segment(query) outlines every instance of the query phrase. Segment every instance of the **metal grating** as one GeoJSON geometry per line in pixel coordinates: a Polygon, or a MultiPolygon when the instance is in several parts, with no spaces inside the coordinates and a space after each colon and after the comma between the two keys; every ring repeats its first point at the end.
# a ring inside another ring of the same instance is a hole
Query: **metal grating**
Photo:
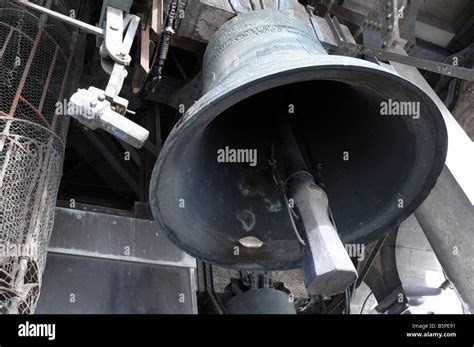
{"type": "MultiPolygon", "coordinates": [[[[27,10],[13,1],[0,0],[0,313],[33,313],[40,292],[42,275],[45,265],[48,244],[53,224],[57,192],[61,178],[66,134],[69,121],[67,117],[56,112],[58,103],[69,96],[79,71],[77,48],[79,37],[72,29],[53,19],[27,10]]],[[[81,1],[49,1],[52,9],[68,14],[71,9],[79,9],[81,1]]]]}

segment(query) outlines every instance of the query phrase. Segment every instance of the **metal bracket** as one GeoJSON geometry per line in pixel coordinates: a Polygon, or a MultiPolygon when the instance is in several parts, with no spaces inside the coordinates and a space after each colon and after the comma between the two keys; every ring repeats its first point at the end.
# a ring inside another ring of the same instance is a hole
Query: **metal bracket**
{"type": "Polygon", "coordinates": [[[393,0],[376,0],[363,23],[363,31],[364,45],[376,48],[382,48],[391,47],[399,38],[398,14],[397,1],[393,0]]]}
{"type": "Polygon", "coordinates": [[[125,109],[128,104],[127,100],[116,96],[113,102],[107,100],[103,90],[91,86],[88,90],[80,89],[71,97],[70,101],[71,107],[67,107],[72,111],[68,114],[84,125],[93,130],[100,128],[108,132],[123,141],[137,148],[141,148],[149,136],[149,132],[145,129],[124,116],[123,117],[124,109],[119,106],[125,105],[125,109]]]}
{"type": "Polygon", "coordinates": [[[110,6],[107,7],[105,34],[105,39],[103,44],[106,52],[111,59],[117,63],[125,65],[129,65],[131,60],[129,53],[134,40],[135,35],[137,31],[140,20],[139,16],[131,15],[124,16],[123,11],[110,6]],[[122,36],[125,31],[125,37],[122,36]]]}
{"type": "Polygon", "coordinates": [[[102,3],[102,9],[99,21],[99,26],[102,27],[106,16],[107,7],[110,6],[123,11],[124,12],[128,13],[130,10],[133,3],[133,0],[103,0],[102,3]]]}

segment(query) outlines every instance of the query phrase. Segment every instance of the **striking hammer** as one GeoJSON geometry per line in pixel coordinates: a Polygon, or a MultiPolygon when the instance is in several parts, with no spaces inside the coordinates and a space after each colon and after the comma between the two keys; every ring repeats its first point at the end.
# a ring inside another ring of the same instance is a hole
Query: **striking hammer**
{"type": "Polygon", "coordinates": [[[295,138],[291,125],[287,117],[283,116],[278,120],[279,140],[279,152],[286,178],[285,183],[288,198],[293,200],[300,217],[300,230],[305,243],[303,263],[305,285],[311,295],[330,296],[344,292],[357,278],[357,272],[336,230],[329,217],[328,200],[326,193],[317,185],[308,170],[295,138]]]}

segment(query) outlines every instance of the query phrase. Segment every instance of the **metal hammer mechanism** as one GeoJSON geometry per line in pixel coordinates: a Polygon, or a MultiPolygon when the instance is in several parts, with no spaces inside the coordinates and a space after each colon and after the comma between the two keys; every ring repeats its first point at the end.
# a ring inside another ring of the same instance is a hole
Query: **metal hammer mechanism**
{"type": "Polygon", "coordinates": [[[71,97],[72,111],[69,115],[75,118],[84,125],[94,130],[101,128],[121,140],[137,148],[142,148],[149,136],[148,130],[125,117],[125,113],[133,113],[128,110],[128,100],[119,96],[127,73],[126,67],[130,64],[131,58],[129,54],[140,20],[138,16],[127,14],[124,19],[124,11],[107,5],[104,41],[100,49],[102,68],[111,75],[105,91],[91,86],[88,90],[80,89],[71,97]],[[77,112],[77,110],[86,110],[91,112],[77,112]]]}
{"type": "Polygon", "coordinates": [[[305,244],[303,263],[305,285],[311,295],[330,296],[344,292],[357,278],[357,272],[334,226],[329,217],[328,200],[326,193],[315,182],[312,176],[307,170],[306,165],[295,138],[288,118],[280,117],[278,125],[279,129],[280,151],[282,158],[286,177],[285,186],[288,198],[293,200],[300,216],[299,231],[305,244]]]}
{"type": "Polygon", "coordinates": [[[101,128],[123,141],[137,148],[141,148],[147,140],[149,135],[148,130],[125,117],[126,113],[134,113],[128,110],[128,100],[119,96],[123,86],[124,81],[127,76],[126,68],[130,65],[131,59],[130,53],[140,21],[140,17],[128,13],[132,2],[121,4],[127,9],[110,6],[104,6],[105,14],[105,23],[104,28],[99,28],[51,10],[26,0],[21,0],[21,4],[74,26],[83,31],[94,34],[103,40],[100,50],[102,69],[111,76],[105,90],[92,87],[88,89],[79,89],[71,98],[68,107],[68,115],[76,119],[81,123],[93,130],[101,128]]]}

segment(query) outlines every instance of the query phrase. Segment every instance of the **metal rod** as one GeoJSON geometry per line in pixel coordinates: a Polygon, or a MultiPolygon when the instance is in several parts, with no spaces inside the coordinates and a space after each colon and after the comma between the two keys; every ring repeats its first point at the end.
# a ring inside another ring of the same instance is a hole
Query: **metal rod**
{"type": "Polygon", "coordinates": [[[35,4],[25,0],[18,0],[19,3],[30,8],[41,12],[42,13],[49,15],[57,19],[74,26],[77,27],[86,32],[100,36],[104,36],[104,29],[89,24],[70,17],[59,13],[41,6],[35,4]]]}
{"type": "Polygon", "coordinates": [[[367,47],[357,44],[346,42],[342,42],[341,47],[349,49],[356,54],[364,54],[371,55],[379,59],[386,61],[391,61],[416,67],[420,69],[469,81],[474,81],[474,70],[472,69],[435,62],[429,60],[408,56],[401,55],[397,53],[374,48],[367,47]]]}
{"type": "MultiPolygon", "coordinates": [[[[5,26],[12,29],[15,33],[15,30],[19,35],[23,35],[21,39],[30,41],[33,45],[34,41],[34,38],[32,38],[26,35],[21,31],[17,28],[5,23],[0,23],[0,26],[5,26]]],[[[67,56],[65,53],[53,37],[47,32],[43,30],[42,35],[46,36],[46,37],[57,45],[62,56],[66,58],[67,56]]]]}
{"type": "Polygon", "coordinates": [[[34,40],[32,48],[28,59],[25,66],[22,77],[20,81],[13,101],[9,113],[12,118],[14,115],[27,78],[29,74],[34,57],[36,53],[43,31],[43,27],[41,22],[38,27],[38,31],[34,40]]]}
{"type": "MultiPolygon", "coordinates": [[[[59,96],[57,102],[61,102],[64,95],[64,92],[69,75],[71,67],[71,64],[74,57],[74,48],[77,42],[77,37],[78,33],[77,30],[72,33],[72,41],[70,53],[68,58],[67,59],[67,63],[64,77],[62,82],[60,91],[59,96]]],[[[58,123],[58,119],[59,115],[58,116],[55,111],[53,116],[53,120],[51,126],[52,132],[56,133],[58,123]]],[[[67,128],[65,129],[61,129],[63,130],[63,134],[61,134],[61,139],[64,140],[66,135],[67,128]]]]}
{"type": "Polygon", "coordinates": [[[36,109],[34,105],[33,105],[26,99],[22,96],[20,94],[19,98],[19,102],[20,101],[33,110],[33,111],[40,120],[45,123],[44,126],[49,129],[51,129],[51,126],[45,117],[40,113],[38,109],[36,109]]]}
{"type": "Polygon", "coordinates": [[[164,25],[164,16],[163,11],[164,7],[163,0],[153,0],[152,4],[151,21],[151,29],[156,33],[154,34],[159,34],[162,32],[164,25]]]}
{"type": "Polygon", "coordinates": [[[57,45],[56,47],[52,61],[48,73],[43,90],[42,96],[39,104],[38,111],[40,113],[41,113],[44,105],[44,102],[46,98],[49,87],[51,80],[53,72],[56,66],[56,62],[59,51],[59,47],[57,45]]]}

